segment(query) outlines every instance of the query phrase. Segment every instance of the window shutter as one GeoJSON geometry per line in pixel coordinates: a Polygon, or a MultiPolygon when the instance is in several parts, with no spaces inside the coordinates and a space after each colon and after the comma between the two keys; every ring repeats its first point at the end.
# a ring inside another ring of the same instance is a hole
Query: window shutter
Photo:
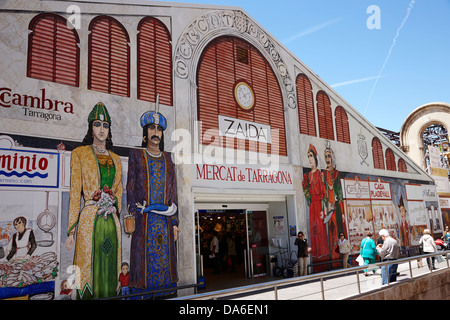
{"type": "Polygon", "coordinates": [[[205,145],[215,145],[239,149],[257,151],[263,153],[271,153],[287,156],[284,111],[281,90],[274,73],[269,64],[259,51],[246,41],[231,37],[221,37],[212,41],[204,51],[200,59],[197,76],[198,96],[198,119],[202,122],[201,143],[205,145]],[[272,141],[279,139],[279,145],[251,142],[244,140],[225,137],[218,138],[218,114],[225,116],[270,125],[272,130],[272,141]],[[248,111],[242,110],[237,104],[234,98],[234,85],[240,80],[244,80],[251,85],[256,97],[255,107],[248,111]]]}
{"type": "Polygon", "coordinates": [[[372,141],[372,150],[373,154],[374,168],[384,170],[385,168],[384,160],[383,151],[381,143],[379,139],[375,137],[372,141]]]}
{"type": "Polygon", "coordinates": [[[306,75],[300,74],[297,78],[297,99],[299,110],[298,108],[299,115],[300,133],[305,135],[316,136],[316,129],[315,118],[314,103],[311,83],[306,75]]]}
{"type": "Polygon", "coordinates": [[[407,173],[408,171],[407,172],[407,167],[406,163],[404,159],[400,158],[398,161],[398,171],[401,172],[407,173]]]}
{"type": "Polygon", "coordinates": [[[335,110],[335,114],[336,132],[337,141],[350,144],[350,134],[349,129],[348,118],[347,114],[345,110],[342,106],[338,106],[335,110]]]}
{"type": "Polygon", "coordinates": [[[388,148],[386,151],[386,169],[392,171],[397,171],[396,165],[395,156],[392,150],[393,149],[388,148]]]}
{"type": "Polygon", "coordinates": [[[89,36],[89,70],[88,89],[129,97],[129,56],[130,58],[129,38],[127,33],[123,26],[116,20],[110,17],[103,16],[94,19],[91,23],[89,29],[91,32],[89,36]]]}
{"type": "Polygon", "coordinates": [[[172,49],[170,33],[162,22],[152,17],[142,19],[138,27],[139,32],[137,37],[138,47],[138,99],[156,103],[158,93],[160,97],[160,103],[173,106],[172,49]]]}
{"type": "Polygon", "coordinates": [[[29,35],[28,59],[27,76],[33,78],[78,87],[79,83],[79,59],[80,51],[78,46],[79,39],[75,29],[69,29],[66,24],[66,19],[55,14],[40,14],[31,21],[29,28],[32,32],[29,35]]]}
{"type": "Polygon", "coordinates": [[[317,95],[317,110],[319,126],[319,137],[325,139],[334,140],[334,132],[331,105],[328,95],[323,91],[319,91],[317,95]]]}

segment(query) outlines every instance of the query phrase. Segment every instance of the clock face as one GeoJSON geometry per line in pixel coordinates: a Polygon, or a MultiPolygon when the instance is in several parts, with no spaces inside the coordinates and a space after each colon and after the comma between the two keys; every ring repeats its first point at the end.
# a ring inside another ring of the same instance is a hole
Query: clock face
{"type": "Polygon", "coordinates": [[[254,94],[252,89],[247,83],[243,82],[240,82],[236,84],[234,94],[235,94],[235,98],[238,104],[245,110],[249,110],[253,108],[255,101],[255,99],[254,94]]]}

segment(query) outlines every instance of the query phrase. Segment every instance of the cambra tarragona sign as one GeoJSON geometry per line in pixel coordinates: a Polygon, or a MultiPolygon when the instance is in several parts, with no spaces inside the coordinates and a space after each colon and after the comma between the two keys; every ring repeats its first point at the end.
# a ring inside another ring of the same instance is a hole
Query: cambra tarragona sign
{"type": "Polygon", "coordinates": [[[0,148],[0,186],[29,187],[41,187],[58,188],[59,157],[58,153],[32,151],[0,148]]]}

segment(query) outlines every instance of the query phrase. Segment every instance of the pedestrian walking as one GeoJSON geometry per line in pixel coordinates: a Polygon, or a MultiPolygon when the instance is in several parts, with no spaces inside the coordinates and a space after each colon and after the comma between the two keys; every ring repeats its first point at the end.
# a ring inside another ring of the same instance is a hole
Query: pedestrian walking
{"type": "MultiPolygon", "coordinates": [[[[374,240],[372,238],[373,234],[369,231],[366,238],[362,240],[360,247],[360,254],[363,258],[365,263],[365,265],[374,264],[376,261],[376,256],[378,253],[374,240]]],[[[365,272],[365,276],[369,276],[370,275],[367,268],[363,271],[365,272]]],[[[374,267],[372,270],[373,274],[377,271],[374,267]]]]}
{"type": "MultiPolygon", "coordinates": [[[[379,234],[383,241],[383,244],[377,244],[377,250],[380,256],[382,262],[389,261],[394,261],[398,259],[399,251],[399,246],[397,240],[391,237],[386,229],[381,229],[379,234]]],[[[382,273],[382,285],[397,281],[397,274],[398,264],[394,263],[393,264],[385,265],[381,267],[382,273]]]]}
{"type": "Polygon", "coordinates": [[[210,254],[209,256],[212,261],[214,268],[213,274],[219,274],[220,272],[220,268],[219,270],[220,264],[220,253],[218,235],[219,234],[215,229],[213,232],[214,236],[210,244],[210,254]]]}
{"type": "MultiPolygon", "coordinates": [[[[433,238],[429,229],[425,229],[423,232],[423,236],[421,238],[419,242],[423,247],[423,252],[426,254],[434,253],[437,252],[437,248],[433,238]]],[[[435,258],[434,256],[432,257],[428,257],[427,259],[427,263],[430,270],[435,270],[435,258]]]]}

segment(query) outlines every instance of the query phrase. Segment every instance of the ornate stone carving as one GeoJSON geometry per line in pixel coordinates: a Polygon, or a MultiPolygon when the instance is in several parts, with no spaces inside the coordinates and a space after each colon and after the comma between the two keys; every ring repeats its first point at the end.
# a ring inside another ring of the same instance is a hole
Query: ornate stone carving
{"type": "Polygon", "coordinates": [[[265,51],[267,57],[275,67],[275,72],[277,73],[286,94],[288,106],[295,109],[297,105],[295,94],[295,89],[286,65],[283,60],[274,43],[267,34],[241,11],[220,10],[218,11],[212,11],[195,19],[185,30],[179,40],[175,51],[174,64],[175,74],[178,78],[194,80],[195,78],[196,66],[193,65],[199,57],[206,44],[218,35],[239,35],[259,47],[261,51],[265,51]]]}

